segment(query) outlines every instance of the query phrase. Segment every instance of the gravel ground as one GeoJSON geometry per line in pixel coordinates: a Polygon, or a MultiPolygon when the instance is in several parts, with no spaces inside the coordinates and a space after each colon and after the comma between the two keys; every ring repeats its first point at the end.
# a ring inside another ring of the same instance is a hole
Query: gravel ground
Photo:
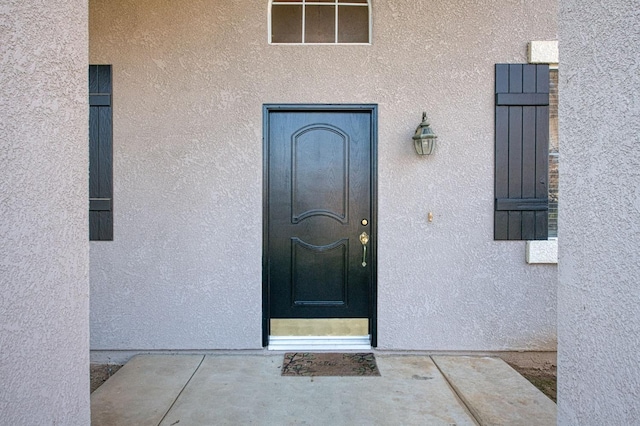
{"type": "Polygon", "coordinates": [[[90,364],[90,392],[92,393],[106,381],[110,377],[122,367],[122,365],[102,364],[90,364]]]}
{"type": "Polygon", "coordinates": [[[524,377],[551,399],[555,402],[557,402],[556,398],[557,388],[557,376],[555,371],[552,371],[530,368],[525,369],[512,366],[515,369],[524,377]]]}

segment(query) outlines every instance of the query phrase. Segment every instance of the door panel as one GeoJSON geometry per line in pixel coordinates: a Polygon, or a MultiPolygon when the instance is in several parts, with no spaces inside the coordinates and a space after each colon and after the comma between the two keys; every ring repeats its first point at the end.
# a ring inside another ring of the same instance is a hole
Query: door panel
{"type": "Polygon", "coordinates": [[[348,262],[347,239],[343,239],[332,244],[324,246],[315,246],[304,242],[296,237],[291,237],[292,247],[291,262],[292,272],[291,280],[293,305],[342,306],[347,305],[348,262]]]}
{"type": "Polygon", "coordinates": [[[306,218],[318,215],[325,215],[345,224],[348,220],[347,211],[349,195],[349,137],[337,128],[324,125],[312,125],[298,132],[292,136],[292,223],[298,223],[306,218]]]}
{"type": "Polygon", "coordinates": [[[299,110],[268,108],[265,116],[267,184],[265,212],[266,216],[265,242],[266,320],[273,318],[373,318],[373,273],[375,268],[372,193],[373,108],[311,108],[299,110]],[[363,231],[370,235],[366,253],[367,259],[363,260],[364,248],[358,237],[363,231]]]}

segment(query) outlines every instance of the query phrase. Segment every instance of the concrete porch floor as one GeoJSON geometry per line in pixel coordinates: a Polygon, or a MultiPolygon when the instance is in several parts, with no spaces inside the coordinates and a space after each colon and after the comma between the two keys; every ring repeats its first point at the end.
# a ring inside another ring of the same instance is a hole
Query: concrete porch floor
{"type": "Polygon", "coordinates": [[[459,356],[427,356],[375,354],[381,377],[282,377],[280,373],[283,359],[283,353],[270,353],[262,355],[137,355],[91,395],[92,425],[165,425],[169,426],[210,425],[434,425],[556,425],[556,404],[499,358],[459,356]]]}

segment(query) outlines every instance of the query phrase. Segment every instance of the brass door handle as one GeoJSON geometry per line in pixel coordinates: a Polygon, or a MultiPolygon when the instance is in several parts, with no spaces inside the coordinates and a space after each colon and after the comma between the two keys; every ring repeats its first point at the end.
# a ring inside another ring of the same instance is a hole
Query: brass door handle
{"type": "Polygon", "coordinates": [[[363,253],[362,266],[366,268],[367,263],[366,260],[367,244],[369,240],[369,235],[365,232],[363,232],[359,237],[360,241],[363,246],[363,253]]]}

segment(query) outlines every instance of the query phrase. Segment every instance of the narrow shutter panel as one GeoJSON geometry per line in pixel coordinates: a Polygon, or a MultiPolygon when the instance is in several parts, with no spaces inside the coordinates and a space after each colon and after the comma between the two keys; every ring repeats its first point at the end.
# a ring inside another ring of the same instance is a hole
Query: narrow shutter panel
{"type": "Polygon", "coordinates": [[[494,240],[547,240],[548,216],[548,187],[549,99],[549,65],[507,64],[496,64],[495,73],[495,195],[494,240]]]}
{"type": "Polygon", "coordinates": [[[112,74],[110,65],[89,65],[89,103],[90,107],[89,122],[89,226],[90,240],[113,240],[113,198],[112,173],[112,74]]]}

